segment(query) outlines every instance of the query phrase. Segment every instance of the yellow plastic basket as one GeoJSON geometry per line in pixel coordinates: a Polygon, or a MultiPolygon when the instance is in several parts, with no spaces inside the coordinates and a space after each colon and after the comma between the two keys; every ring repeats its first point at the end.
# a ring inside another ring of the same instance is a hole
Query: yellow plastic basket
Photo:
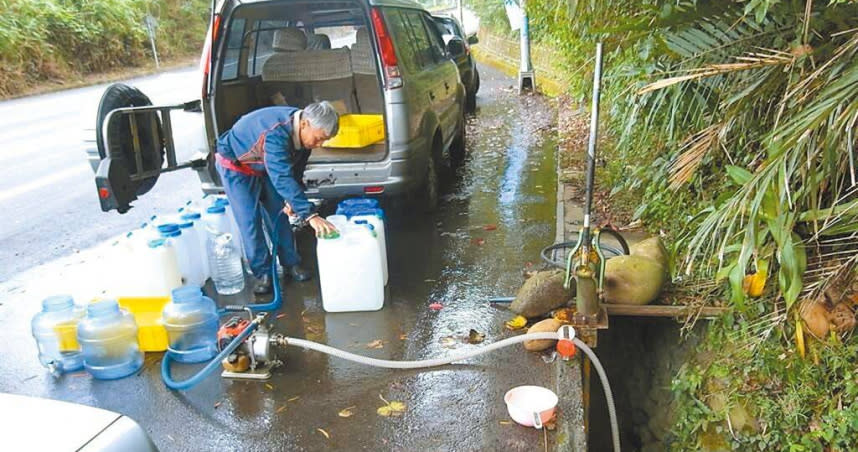
{"type": "Polygon", "coordinates": [[[383,116],[379,114],[362,115],[360,114],[348,114],[339,116],[339,129],[338,134],[323,144],[324,147],[333,148],[362,148],[381,141],[385,139],[384,123],[383,116]]]}
{"type": "Polygon", "coordinates": [[[162,322],[162,313],[163,307],[170,301],[169,297],[120,297],[118,300],[119,305],[133,314],[138,327],[138,344],[141,350],[145,352],[157,352],[166,350],[169,343],[167,334],[162,322]]]}

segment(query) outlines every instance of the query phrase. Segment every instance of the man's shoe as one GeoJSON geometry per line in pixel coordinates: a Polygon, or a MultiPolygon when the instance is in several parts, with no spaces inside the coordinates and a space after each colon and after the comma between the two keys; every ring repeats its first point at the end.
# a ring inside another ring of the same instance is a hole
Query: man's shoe
{"type": "Polygon", "coordinates": [[[306,281],[311,279],[312,275],[302,267],[299,265],[293,265],[288,267],[288,271],[291,277],[296,281],[306,281]]]}
{"type": "Polygon", "coordinates": [[[266,274],[261,277],[257,278],[257,281],[253,289],[253,293],[257,295],[263,295],[268,294],[272,292],[272,283],[270,275],[266,274]]]}

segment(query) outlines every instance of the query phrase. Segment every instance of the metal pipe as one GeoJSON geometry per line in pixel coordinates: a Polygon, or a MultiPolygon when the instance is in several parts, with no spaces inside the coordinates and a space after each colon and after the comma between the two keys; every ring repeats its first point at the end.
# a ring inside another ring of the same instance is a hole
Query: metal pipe
{"type": "Polygon", "coordinates": [[[586,193],[586,199],[584,209],[584,218],[582,234],[583,238],[582,243],[586,245],[590,244],[590,228],[592,201],[594,188],[595,166],[595,157],[598,135],[598,124],[599,110],[600,90],[602,66],[602,43],[598,42],[596,48],[596,59],[593,86],[593,96],[592,100],[590,130],[588,148],[588,164],[585,187],[586,193]]]}
{"type": "Polygon", "coordinates": [[[530,53],[529,24],[526,9],[526,0],[521,0],[520,5],[522,17],[520,32],[520,50],[521,54],[520,69],[521,72],[528,72],[532,71],[532,67],[530,53]]]}

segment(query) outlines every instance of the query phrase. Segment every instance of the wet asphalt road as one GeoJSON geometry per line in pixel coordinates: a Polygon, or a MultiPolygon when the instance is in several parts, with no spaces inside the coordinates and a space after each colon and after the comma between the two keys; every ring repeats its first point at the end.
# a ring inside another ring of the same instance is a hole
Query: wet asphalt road
{"type": "MultiPolygon", "coordinates": [[[[508,450],[543,450],[543,433],[511,423],[502,398],[505,392],[516,385],[534,384],[552,387],[552,367],[518,345],[456,365],[420,371],[396,371],[366,367],[313,352],[290,348],[282,355],[286,364],[267,382],[230,381],[213,375],[191,390],[177,394],[166,389],[159,377],[161,353],[147,353],[145,368],[137,375],[116,381],[97,381],[82,372],[54,379],[38,365],[34,343],[28,332],[29,319],[38,307],[37,290],[19,290],[0,306],[0,357],[0,391],[70,401],[117,411],[137,420],[162,450],[429,450],[433,451],[508,450]],[[382,399],[405,402],[407,409],[401,417],[384,418],[376,414],[382,399]],[[353,417],[338,417],[339,411],[351,407],[353,417]]],[[[454,175],[449,175],[440,209],[432,215],[415,215],[411,209],[390,212],[388,235],[390,281],[384,309],[374,313],[326,314],[322,308],[316,281],[285,284],[286,304],[274,326],[278,332],[325,343],[367,356],[392,359],[436,358],[479,346],[462,342],[472,328],[486,335],[486,344],[516,334],[505,329],[503,323],[513,317],[504,307],[488,304],[488,296],[513,294],[523,281],[523,271],[538,260],[539,248],[554,241],[556,183],[551,110],[540,97],[519,97],[510,87],[515,81],[483,66],[478,114],[469,121],[468,160],[454,175]],[[442,303],[440,311],[429,310],[429,303],[442,303]],[[375,340],[383,341],[380,349],[367,347],[375,340]]],[[[298,243],[309,266],[314,266],[313,238],[304,233],[298,243]]],[[[181,378],[200,367],[174,365],[174,377],[181,378]]],[[[23,281],[24,285],[45,285],[45,281],[23,281]]]]}
{"type": "MultiPolygon", "coordinates": [[[[0,102],[0,211],[8,214],[0,216],[0,282],[9,280],[11,276],[37,265],[77,252],[137,226],[172,201],[177,193],[190,194],[200,193],[198,178],[191,170],[163,175],[154,189],[134,204],[134,208],[125,215],[101,213],[92,172],[82,146],[84,139],[93,137],[98,103],[107,83],[88,87],[0,102]]],[[[199,94],[200,78],[197,68],[191,67],[133,79],[125,82],[141,89],[155,104],[171,104],[191,100],[199,94]]],[[[200,134],[201,114],[178,112],[173,115],[179,159],[192,155],[197,149],[204,146],[204,137],[200,134]]]]}

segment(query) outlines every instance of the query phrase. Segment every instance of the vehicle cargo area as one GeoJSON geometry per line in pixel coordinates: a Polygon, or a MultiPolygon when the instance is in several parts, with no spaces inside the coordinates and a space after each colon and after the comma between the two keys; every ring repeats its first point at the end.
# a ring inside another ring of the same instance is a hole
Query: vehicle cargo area
{"type": "MultiPolygon", "coordinates": [[[[288,1],[258,5],[251,4],[238,7],[226,25],[226,47],[215,92],[218,130],[223,131],[231,127],[237,119],[247,112],[272,105],[288,105],[301,108],[311,103],[324,100],[331,102],[342,115],[375,115],[380,121],[375,140],[363,141],[351,139],[337,141],[348,143],[347,147],[324,147],[313,150],[309,163],[343,163],[383,161],[387,153],[383,94],[380,83],[368,14],[359,4],[347,1],[325,2],[302,2],[288,1]]],[[[357,132],[344,130],[346,134],[357,132]]]]}

